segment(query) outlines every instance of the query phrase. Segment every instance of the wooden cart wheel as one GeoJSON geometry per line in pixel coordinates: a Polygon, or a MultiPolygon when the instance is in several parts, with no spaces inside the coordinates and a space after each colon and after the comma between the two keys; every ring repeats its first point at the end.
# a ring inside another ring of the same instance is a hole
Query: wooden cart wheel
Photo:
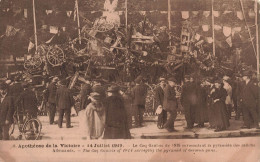
{"type": "Polygon", "coordinates": [[[42,59],[39,55],[35,55],[35,56],[27,60],[25,60],[24,64],[24,68],[27,70],[34,70],[40,67],[42,63],[42,59]]]}
{"type": "Polygon", "coordinates": [[[65,58],[63,50],[59,47],[58,46],[55,46],[51,47],[47,53],[47,59],[49,63],[53,66],[58,66],[62,65],[63,61],[64,63],[65,58]]]}
{"type": "Polygon", "coordinates": [[[96,28],[97,31],[100,32],[106,32],[113,29],[114,28],[114,24],[106,22],[106,23],[99,24],[96,28]]]}

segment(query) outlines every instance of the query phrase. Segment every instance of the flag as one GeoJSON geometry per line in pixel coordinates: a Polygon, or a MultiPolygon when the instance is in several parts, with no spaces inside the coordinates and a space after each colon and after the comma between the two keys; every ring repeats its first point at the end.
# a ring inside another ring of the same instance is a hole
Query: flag
{"type": "Polygon", "coordinates": [[[58,27],[54,26],[50,26],[50,33],[55,34],[59,33],[58,32],[58,27]]]}
{"type": "Polygon", "coordinates": [[[68,17],[70,17],[72,13],[72,11],[66,11],[68,17]]]}
{"type": "Polygon", "coordinates": [[[232,46],[232,41],[231,36],[227,38],[226,41],[231,48],[232,46]]]}
{"type": "Polygon", "coordinates": [[[48,15],[52,13],[54,11],[52,10],[46,10],[46,14],[48,15]]]}
{"type": "Polygon", "coordinates": [[[206,31],[204,32],[209,31],[209,25],[202,25],[203,32],[204,31],[206,31]]]}
{"type": "Polygon", "coordinates": [[[28,17],[27,10],[28,9],[24,9],[24,17],[27,18],[28,17]]]}
{"type": "Polygon", "coordinates": [[[223,26],[223,32],[226,37],[230,36],[232,32],[232,28],[227,26],[223,26]]]}
{"type": "Polygon", "coordinates": [[[28,53],[30,53],[31,49],[35,48],[34,47],[34,42],[33,44],[30,40],[28,47],[28,53]]]}
{"type": "Polygon", "coordinates": [[[181,13],[182,15],[183,20],[184,19],[188,19],[189,17],[189,11],[182,11],[181,13]]]}

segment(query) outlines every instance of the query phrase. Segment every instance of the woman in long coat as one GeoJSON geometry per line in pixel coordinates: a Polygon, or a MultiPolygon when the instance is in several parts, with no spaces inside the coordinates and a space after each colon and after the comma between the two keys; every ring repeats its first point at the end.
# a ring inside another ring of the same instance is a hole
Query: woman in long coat
{"type": "Polygon", "coordinates": [[[81,110],[80,114],[79,112],[80,122],[80,131],[82,131],[87,138],[88,139],[97,139],[102,138],[104,130],[105,124],[105,108],[101,100],[101,96],[100,94],[96,92],[92,92],[90,95],[91,103],[88,104],[85,110],[81,110]]]}
{"type": "Polygon", "coordinates": [[[109,97],[107,97],[105,102],[106,110],[106,118],[104,135],[104,139],[130,139],[131,137],[128,125],[126,110],[125,109],[123,97],[120,95],[119,91],[119,87],[115,86],[112,86],[108,89],[109,97]]]}
{"type": "Polygon", "coordinates": [[[198,127],[204,127],[204,123],[207,122],[208,122],[208,118],[207,103],[207,95],[206,88],[201,85],[197,84],[196,89],[197,101],[195,112],[195,123],[199,124],[198,125],[198,127]]]}
{"type": "Polygon", "coordinates": [[[217,80],[215,83],[215,88],[212,89],[211,94],[212,103],[211,107],[212,111],[214,114],[213,118],[213,123],[216,129],[215,128],[215,132],[225,130],[230,126],[228,113],[226,107],[225,102],[227,94],[227,93],[221,84],[222,82],[222,80],[217,80]]]}

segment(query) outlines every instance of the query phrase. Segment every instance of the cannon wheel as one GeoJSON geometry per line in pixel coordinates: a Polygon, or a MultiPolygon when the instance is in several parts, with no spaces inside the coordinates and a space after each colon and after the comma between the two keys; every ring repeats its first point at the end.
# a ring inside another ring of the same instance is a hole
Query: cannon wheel
{"type": "Polygon", "coordinates": [[[52,46],[54,47],[50,48],[47,54],[47,59],[49,63],[53,66],[58,66],[62,65],[62,62],[63,64],[65,58],[63,50],[60,47],[56,46],[52,46]]]}
{"type": "Polygon", "coordinates": [[[105,23],[99,24],[96,28],[97,31],[100,32],[106,32],[113,29],[114,28],[114,24],[107,22],[105,23]]]}
{"type": "Polygon", "coordinates": [[[42,63],[42,59],[39,55],[35,55],[35,56],[27,60],[25,60],[24,64],[24,68],[27,70],[34,70],[40,67],[42,63]]]}

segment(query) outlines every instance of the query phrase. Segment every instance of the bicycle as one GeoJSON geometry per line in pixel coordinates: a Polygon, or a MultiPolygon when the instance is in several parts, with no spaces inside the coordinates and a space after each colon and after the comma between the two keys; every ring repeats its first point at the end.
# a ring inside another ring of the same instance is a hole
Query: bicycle
{"type": "Polygon", "coordinates": [[[18,139],[21,139],[23,135],[24,136],[26,140],[37,140],[39,137],[41,133],[42,125],[40,121],[36,118],[35,118],[27,112],[24,119],[24,113],[20,113],[17,111],[16,110],[13,116],[14,121],[9,130],[9,134],[10,136],[14,133],[15,125],[17,125],[20,135],[19,133],[18,139]],[[22,116],[22,120],[21,118],[22,116]]]}

